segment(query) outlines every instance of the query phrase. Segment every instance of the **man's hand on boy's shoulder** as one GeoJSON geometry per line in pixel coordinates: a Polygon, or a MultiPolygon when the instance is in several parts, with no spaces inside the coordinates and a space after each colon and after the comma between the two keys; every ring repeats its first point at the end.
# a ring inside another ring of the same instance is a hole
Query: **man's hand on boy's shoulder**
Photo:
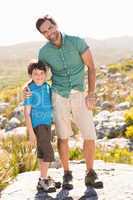
{"type": "Polygon", "coordinates": [[[23,94],[23,98],[25,99],[31,96],[32,94],[32,93],[29,88],[28,85],[33,81],[31,80],[27,82],[26,83],[22,88],[23,94]]]}
{"type": "Polygon", "coordinates": [[[32,96],[32,92],[30,91],[28,87],[24,87],[26,88],[23,88],[23,98],[25,99],[31,96],[32,96]]]}

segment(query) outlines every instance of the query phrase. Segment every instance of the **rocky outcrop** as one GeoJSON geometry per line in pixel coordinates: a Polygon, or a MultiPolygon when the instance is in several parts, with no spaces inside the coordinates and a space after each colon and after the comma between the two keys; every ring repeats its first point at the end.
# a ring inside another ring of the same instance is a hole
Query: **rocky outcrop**
{"type": "Polygon", "coordinates": [[[6,109],[10,104],[7,102],[0,102],[0,113],[4,112],[6,109]]]}
{"type": "Polygon", "coordinates": [[[98,139],[101,139],[105,137],[106,136],[110,137],[108,138],[113,138],[119,136],[119,133],[123,133],[124,132],[126,128],[126,124],[124,118],[124,111],[117,111],[111,112],[107,110],[104,110],[100,112],[94,117],[94,122],[96,127],[97,135],[98,139]]]}
{"type": "MultiPolygon", "coordinates": [[[[95,168],[99,176],[99,180],[102,180],[104,184],[104,188],[102,189],[96,190],[98,194],[98,199],[101,200],[132,200],[133,194],[133,185],[132,180],[133,170],[132,166],[121,164],[113,164],[105,163],[101,161],[95,161],[95,168]]],[[[26,172],[18,175],[14,181],[1,193],[2,199],[3,200],[34,200],[37,192],[36,189],[37,180],[38,182],[39,172],[37,171],[33,172],[26,172]]],[[[81,163],[81,161],[74,161],[72,162],[71,163],[71,168],[73,172],[74,182],[74,189],[70,191],[69,196],[72,196],[74,200],[78,200],[84,193],[86,189],[86,188],[84,184],[85,168],[85,164],[81,163]]],[[[53,168],[54,169],[50,168],[49,173],[53,178],[57,180],[62,181],[62,178],[63,172],[62,168],[57,169],[53,168]]],[[[55,197],[60,190],[59,189],[56,193],[50,194],[50,196],[55,197]]],[[[45,200],[45,198],[42,199],[45,200]]]]}

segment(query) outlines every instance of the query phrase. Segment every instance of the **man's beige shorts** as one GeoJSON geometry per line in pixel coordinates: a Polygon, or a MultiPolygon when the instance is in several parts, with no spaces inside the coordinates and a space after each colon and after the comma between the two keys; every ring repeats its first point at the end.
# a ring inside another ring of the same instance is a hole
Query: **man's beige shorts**
{"type": "Polygon", "coordinates": [[[52,96],[54,115],[54,119],[56,127],[56,133],[58,137],[58,138],[65,139],[69,138],[73,133],[72,132],[71,123],[71,119],[76,124],[80,131],[82,137],[85,139],[95,140],[96,138],[96,134],[94,125],[93,120],[92,111],[88,110],[85,104],[85,96],[83,92],[78,92],[76,91],[75,93],[71,93],[69,97],[69,98],[62,97],[62,96],[54,92],[53,92],[52,96]]]}

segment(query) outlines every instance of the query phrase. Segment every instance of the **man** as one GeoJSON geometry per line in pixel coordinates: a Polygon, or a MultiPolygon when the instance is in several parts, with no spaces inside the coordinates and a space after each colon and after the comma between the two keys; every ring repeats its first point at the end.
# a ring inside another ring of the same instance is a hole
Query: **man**
{"type": "MultiPolygon", "coordinates": [[[[37,20],[36,25],[37,30],[49,41],[40,49],[39,56],[39,60],[46,64],[50,67],[52,74],[52,89],[53,93],[52,96],[56,129],[57,134],[58,138],[58,149],[60,157],[64,171],[63,182],[63,188],[72,189],[73,187],[72,182],[72,173],[69,168],[69,157],[68,153],[69,149],[68,144],[68,139],[72,132],[71,129],[71,112],[75,122],[80,130],[84,141],[83,146],[84,157],[86,162],[86,173],[85,182],[86,186],[91,185],[95,185],[95,181],[97,177],[96,173],[93,169],[94,158],[95,154],[95,143],[96,135],[92,117],[92,110],[95,105],[95,80],[96,74],[92,56],[89,47],[83,39],[74,36],[64,35],[58,30],[58,27],[54,19],[46,15],[46,16],[37,20]],[[88,68],[88,91],[86,97],[84,95],[84,76],[85,72],[84,68],[85,64],[88,68]]],[[[26,93],[27,97],[29,95],[26,93]]]]}

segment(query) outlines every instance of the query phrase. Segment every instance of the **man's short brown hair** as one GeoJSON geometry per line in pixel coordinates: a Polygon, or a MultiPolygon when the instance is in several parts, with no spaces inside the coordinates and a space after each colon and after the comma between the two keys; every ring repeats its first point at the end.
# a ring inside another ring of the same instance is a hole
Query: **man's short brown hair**
{"type": "Polygon", "coordinates": [[[57,25],[55,21],[51,16],[47,15],[43,16],[45,17],[39,18],[36,22],[36,27],[37,29],[41,34],[40,27],[46,20],[50,21],[53,25],[57,25]]]}

